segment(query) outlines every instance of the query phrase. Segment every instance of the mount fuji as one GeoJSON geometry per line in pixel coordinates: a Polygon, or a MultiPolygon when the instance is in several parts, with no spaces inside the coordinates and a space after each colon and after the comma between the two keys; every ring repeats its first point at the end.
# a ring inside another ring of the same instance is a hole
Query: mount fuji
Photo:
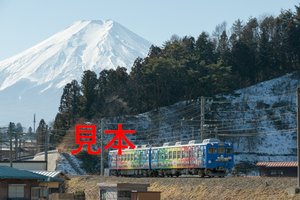
{"type": "Polygon", "coordinates": [[[58,109],[61,95],[65,85],[75,79],[80,82],[83,71],[88,70],[94,71],[98,74],[105,69],[115,69],[119,66],[126,67],[129,72],[134,60],[138,57],[145,57],[147,54],[152,43],[142,38],[118,23],[111,20],[94,20],[92,21],[79,21],[75,22],[65,29],[33,47],[17,55],[0,62],[0,126],[6,126],[11,122],[20,123],[26,127],[33,126],[33,117],[35,112],[37,119],[36,128],[40,119],[44,119],[48,123],[54,119],[58,109]]]}

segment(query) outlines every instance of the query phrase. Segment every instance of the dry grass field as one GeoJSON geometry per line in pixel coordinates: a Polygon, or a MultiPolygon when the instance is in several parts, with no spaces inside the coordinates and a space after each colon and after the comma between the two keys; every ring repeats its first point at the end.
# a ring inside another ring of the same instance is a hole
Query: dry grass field
{"type": "Polygon", "coordinates": [[[238,177],[216,178],[183,177],[175,178],[139,178],[117,177],[86,176],[85,176],[74,176],[70,176],[71,180],[66,183],[68,188],[66,192],[73,193],[79,190],[85,191],[86,199],[98,199],[99,192],[96,184],[101,182],[114,183],[147,183],[151,184],[149,191],[161,191],[161,200],[181,200],[189,199],[193,200],[208,199],[218,199],[222,200],[241,199],[296,199],[300,199],[300,194],[294,195],[288,195],[287,189],[297,186],[297,178],[284,178],[280,177],[276,178],[258,177],[238,177]]]}

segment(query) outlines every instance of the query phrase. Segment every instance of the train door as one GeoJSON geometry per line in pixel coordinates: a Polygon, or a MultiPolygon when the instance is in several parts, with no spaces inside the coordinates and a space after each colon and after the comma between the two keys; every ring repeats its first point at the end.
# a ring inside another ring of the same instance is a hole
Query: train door
{"type": "Polygon", "coordinates": [[[160,168],[164,168],[165,166],[165,153],[164,149],[158,149],[158,167],[160,168]]]}
{"type": "Polygon", "coordinates": [[[202,166],[203,154],[203,146],[198,146],[197,148],[198,152],[197,157],[197,166],[202,166]]]}
{"type": "Polygon", "coordinates": [[[187,166],[190,167],[190,147],[187,147],[186,150],[186,156],[187,166]]]}
{"type": "Polygon", "coordinates": [[[115,152],[111,152],[109,157],[110,161],[109,160],[110,166],[110,168],[114,169],[117,168],[117,153],[115,152]]]}
{"type": "Polygon", "coordinates": [[[195,153],[195,149],[194,146],[191,146],[189,150],[190,165],[190,167],[194,168],[195,166],[195,155],[194,157],[195,153]]]}
{"type": "Polygon", "coordinates": [[[204,166],[206,163],[206,157],[207,153],[206,150],[206,146],[203,146],[203,162],[202,162],[204,166]]]}
{"type": "Polygon", "coordinates": [[[108,161],[109,165],[109,169],[112,169],[113,167],[113,162],[112,164],[113,160],[112,162],[113,154],[114,153],[109,152],[108,161]]]}
{"type": "Polygon", "coordinates": [[[173,148],[173,152],[172,150],[173,156],[173,163],[172,167],[175,168],[177,167],[177,148],[173,148]]]}
{"type": "Polygon", "coordinates": [[[158,151],[159,150],[155,149],[150,150],[152,151],[151,156],[151,167],[156,168],[158,167],[158,151]]]}
{"type": "Polygon", "coordinates": [[[139,167],[142,168],[143,166],[143,151],[140,151],[139,154],[139,167]]]}

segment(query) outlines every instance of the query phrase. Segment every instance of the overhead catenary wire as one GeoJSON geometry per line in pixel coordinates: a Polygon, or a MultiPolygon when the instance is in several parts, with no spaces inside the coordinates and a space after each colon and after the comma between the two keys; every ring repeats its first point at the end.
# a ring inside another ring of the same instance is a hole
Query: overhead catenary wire
{"type": "MultiPolygon", "coordinates": [[[[251,133],[244,133],[252,130],[263,129],[267,129],[271,127],[269,125],[250,128],[239,128],[239,126],[247,124],[250,125],[256,123],[270,123],[278,121],[278,117],[285,116],[291,116],[297,113],[295,112],[287,112],[285,113],[281,113],[270,115],[266,115],[255,117],[241,117],[238,114],[237,118],[213,119],[207,119],[204,121],[208,123],[215,122],[221,122],[217,124],[224,126],[221,128],[223,129],[218,128],[218,132],[226,132],[230,131],[233,133],[221,133],[216,135],[221,136],[247,136],[245,135],[251,136],[259,134],[279,134],[289,132],[293,133],[296,129],[290,128],[284,130],[266,131],[268,130],[251,133]],[[263,117],[267,120],[262,120],[263,117]]],[[[199,118],[199,105],[196,105],[194,101],[194,103],[190,104],[179,109],[173,108],[163,108],[158,111],[156,117],[151,117],[147,116],[147,118],[150,118],[152,123],[158,122],[162,120],[175,120],[179,118],[183,115],[188,115],[189,119],[193,117],[195,119],[199,118]],[[172,112],[172,115],[167,115],[168,112],[172,112]]],[[[153,141],[153,135],[161,134],[162,132],[167,135],[173,133],[173,136],[165,137],[164,138],[160,137],[159,139],[162,140],[175,141],[182,138],[183,135],[177,129],[183,129],[180,122],[172,124],[170,124],[164,128],[167,128],[164,130],[160,127],[155,128],[148,130],[141,130],[142,134],[138,137],[143,137],[143,134],[147,135],[144,139],[135,139],[134,141],[138,142],[142,142],[153,141]],[[177,131],[170,131],[171,128],[177,131]]],[[[269,97],[252,99],[243,101],[216,101],[212,102],[213,104],[222,103],[229,103],[252,102],[266,100],[281,97],[289,95],[288,93],[285,94],[269,97]]],[[[296,107],[295,103],[290,105],[261,109],[249,110],[252,112],[258,112],[269,111],[273,110],[275,112],[276,110],[296,107]]],[[[229,110],[225,111],[217,110],[210,110],[211,113],[229,114],[234,113],[245,113],[250,111],[248,110],[229,110]]],[[[285,123],[283,124],[272,124],[272,128],[288,126],[286,127],[295,126],[295,123],[285,123]]],[[[148,122],[142,121],[143,117],[134,125],[140,126],[148,122]]],[[[61,138],[65,137],[66,139],[71,138],[75,138],[72,136],[56,136],[61,138]]],[[[75,130],[54,130],[57,131],[75,132],[75,130]]],[[[199,126],[192,124],[184,124],[184,126],[199,126]]],[[[199,138],[198,131],[197,129],[195,138],[199,138]]],[[[37,147],[43,146],[43,144],[38,144],[37,147]]],[[[187,136],[189,134],[184,134],[187,136]]]]}

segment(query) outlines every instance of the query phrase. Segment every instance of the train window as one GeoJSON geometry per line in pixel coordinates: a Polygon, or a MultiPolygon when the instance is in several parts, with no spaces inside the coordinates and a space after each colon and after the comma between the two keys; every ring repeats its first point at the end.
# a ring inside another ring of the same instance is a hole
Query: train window
{"type": "Polygon", "coordinates": [[[188,160],[189,156],[189,151],[187,151],[186,153],[186,157],[188,160]]]}
{"type": "Polygon", "coordinates": [[[195,149],[194,154],[194,158],[197,158],[197,151],[195,149]]]}
{"type": "Polygon", "coordinates": [[[232,154],[232,148],[231,147],[227,147],[226,150],[226,154],[232,154]]]}
{"type": "Polygon", "coordinates": [[[172,151],[169,151],[169,159],[172,159],[172,151]]]}
{"type": "Polygon", "coordinates": [[[189,150],[190,158],[193,158],[193,150],[191,149],[189,150]]]}
{"type": "Polygon", "coordinates": [[[225,147],[218,147],[218,153],[224,154],[225,152],[225,147]]]}
{"type": "Polygon", "coordinates": [[[168,160],[169,158],[167,151],[165,154],[165,159],[168,160]]]}
{"type": "Polygon", "coordinates": [[[182,151],[182,159],[185,159],[185,151],[182,151]]]}
{"type": "Polygon", "coordinates": [[[272,175],[277,175],[277,174],[276,170],[271,170],[270,173],[272,175]]]}
{"type": "Polygon", "coordinates": [[[151,160],[155,160],[155,153],[153,152],[151,159],[151,160]]]}
{"type": "Polygon", "coordinates": [[[143,154],[144,153],[140,152],[139,157],[139,161],[142,161],[143,159],[143,154]]]}
{"type": "Polygon", "coordinates": [[[124,161],[127,161],[127,154],[124,155],[125,157],[124,161]]]}
{"type": "Polygon", "coordinates": [[[176,151],[173,151],[173,159],[176,159],[176,151]]]}
{"type": "Polygon", "coordinates": [[[147,152],[146,156],[146,160],[150,159],[149,158],[149,154],[147,152]]]}
{"type": "Polygon", "coordinates": [[[208,149],[208,153],[216,153],[216,147],[209,147],[208,149]]]}
{"type": "Polygon", "coordinates": [[[181,157],[181,151],[178,151],[177,154],[177,158],[180,159],[181,157]]]}
{"type": "Polygon", "coordinates": [[[198,149],[198,158],[201,158],[203,155],[203,150],[202,149],[198,149]]]}

